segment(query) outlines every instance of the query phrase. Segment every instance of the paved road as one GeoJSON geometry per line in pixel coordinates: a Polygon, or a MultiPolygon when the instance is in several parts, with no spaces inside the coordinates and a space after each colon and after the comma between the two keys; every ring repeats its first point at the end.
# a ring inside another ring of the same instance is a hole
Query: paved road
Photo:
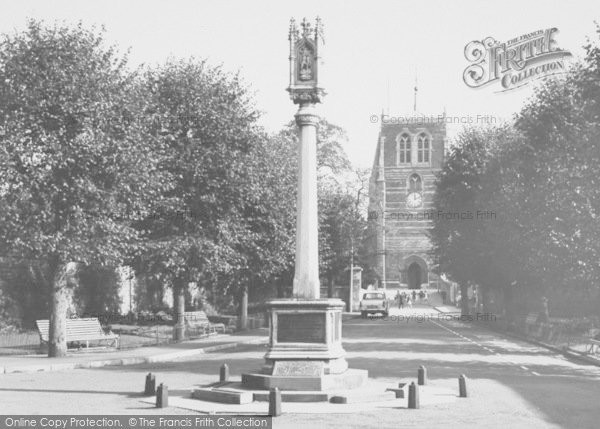
{"type": "MultiPolygon", "coordinates": [[[[453,388],[457,385],[456,377],[463,372],[469,377],[470,398],[417,410],[396,409],[375,411],[359,415],[339,414],[285,415],[277,419],[274,427],[380,427],[461,428],[478,426],[496,428],[510,426],[514,428],[597,428],[600,421],[600,368],[568,360],[550,351],[519,341],[503,337],[472,324],[459,322],[428,307],[393,312],[387,319],[348,318],[344,322],[344,344],[351,367],[368,369],[372,377],[391,383],[415,378],[418,365],[426,365],[432,383],[453,388]]],[[[49,373],[23,374],[7,374],[0,376],[0,413],[110,413],[129,414],[164,413],[140,402],[139,392],[143,387],[144,375],[149,371],[156,373],[159,381],[167,383],[171,391],[215,381],[221,362],[228,362],[234,374],[259,368],[265,348],[258,346],[243,346],[231,351],[159,364],[98,368],[49,373]]],[[[177,414],[190,412],[170,407],[168,413],[177,414]]]]}

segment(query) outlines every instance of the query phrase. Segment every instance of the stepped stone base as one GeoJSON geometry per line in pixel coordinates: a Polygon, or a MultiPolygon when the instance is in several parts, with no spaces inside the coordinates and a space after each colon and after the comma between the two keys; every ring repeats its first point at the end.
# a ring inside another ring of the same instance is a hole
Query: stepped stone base
{"type": "Polygon", "coordinates": [[[387,391],[380,391],[378,392],[370,392],[366,394],[362,392],[357,392],[341,393],[331,397],[329,402],[336,404],[352,404],[368,402],[377,402],[388,401],[396,399],[397,397],[393,392],[387,391]]]}
{"type": "MultiPolygon", "coordinates": [[[[352,390],[348,389],[337,389],[325,391],[317,390],[281,390],[282,401],[291,403],[314,402],[342,404],[386,401],[391,400],[395,400],[397,396],[394,392],[385,390],[383,386],[375,385],[377,386],[367,386],[363,389],[352,390]]],[[[192,393],[193,398],[205,401],[229,404],[248,404],[256,401],[261,402],[267,402],[269,399],[269,390],[263,389],[250,389],[244,384],[240,382],[229,382],[227,383],[221,383],[217,386],[210,386],[194,389],[192,393]]]]}
{"type": "Polygon", "coordinates": [[[355,389],[360,387],[365,384],[368,378],[368,370],[348,369],[344,373],[338,374],[306,375],[273,375],[257,373],[245,374],[242,375],[242,382],[243,386],[249,389],[253,389],[268,390],[275,387],[281,390],[298,391],[324,391],[338,389],[355,389]]]}
{"type": "Polygon", "coordinates": [[[253,393],[249,391],[239,390],[228,388],[207,387],[205,388],[195,389],[192,393],[192,397],[196,399],[214,402],[233,404],[247,404],[254,401],[253,393]]]}

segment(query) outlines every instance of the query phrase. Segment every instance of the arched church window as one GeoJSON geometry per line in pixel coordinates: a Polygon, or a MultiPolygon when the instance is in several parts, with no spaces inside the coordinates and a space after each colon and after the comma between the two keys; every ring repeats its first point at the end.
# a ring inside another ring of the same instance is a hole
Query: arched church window
{"type": "Polygon", "coordinates": [[[409,181],[409,193],[417,192],[421,192],[422,190],[422,182],[421,177],[417,174],[415,173],[410,176],[409,181]]]}
{"type": "Polygon", "coordinates": [[[411,145],[410,136],[406,134],[401,134],[397,139],[397,164],[410,163],[411,161],[411,145]]]}
{"type": "Polygon", "coordinates": [[[430,152],[431,148],[430,139],[428,135],[421,133],[417,138],[417,159],[418,163],[430,163],[430,152]]]}

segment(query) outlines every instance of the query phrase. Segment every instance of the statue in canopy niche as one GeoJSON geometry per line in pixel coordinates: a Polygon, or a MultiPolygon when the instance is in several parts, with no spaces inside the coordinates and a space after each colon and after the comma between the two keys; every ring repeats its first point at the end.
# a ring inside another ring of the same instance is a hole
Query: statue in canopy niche
{"type": "Polygon", "coordinates": [[[313,56],[311,50],[305,46],[302,46],[299,51],[300,56],[299,77],[300,80],[304,81],[313,80],[313,56]]]}
{"type": "Polygon", "coordinates": [[[288,38],[290,45],[289,57],[290,65],[289,71],[290,83],[288,91],[293,102],[297,104],[320,103],[322,98],[325,94],[324,89],[319,85],[321,57],[320,50],[323,44],[322,25],[318,18],[315,27],[312,27],[308,21],[304,20],[300,25],[301,29],[296,26],[295,20],[291,19],[288,38]]]}

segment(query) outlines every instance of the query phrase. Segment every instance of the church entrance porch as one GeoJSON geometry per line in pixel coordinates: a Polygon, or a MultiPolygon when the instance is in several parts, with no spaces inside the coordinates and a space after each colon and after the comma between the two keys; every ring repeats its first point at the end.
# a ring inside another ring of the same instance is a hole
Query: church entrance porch
{"type": "Polygon", "coordinates": [[[405,284],[408,289],[420,289],[427,286],[429,282],[429,278],[428,265],[425,259],[420,255],[416,254],[412,254],[402,259],[400,273],[401,284],[405,284]]]}
{"type": "Polygon", "coordinates": [[[421,287],[423,277],[421,268],[419,264],[415,262],[409,265],[407,272],[408,276],[408,289],[420,289],[421,287]]]}

